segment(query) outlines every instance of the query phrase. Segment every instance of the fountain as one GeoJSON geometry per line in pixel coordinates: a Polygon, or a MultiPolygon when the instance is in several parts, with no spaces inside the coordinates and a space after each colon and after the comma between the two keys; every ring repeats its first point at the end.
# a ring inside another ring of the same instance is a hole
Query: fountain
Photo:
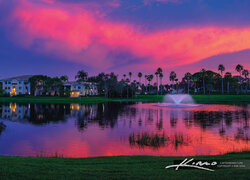
{"type": "Polygon", "coordinates": [[[164,98],[163,103],[157,105],[157,106],[164,107],[172,107],[176,108],[189,107],[197,107],[201,105],[195,104],[195,103],[192,97],[188,94],[169,94],[171,95],[166,95],[164,98]]]}

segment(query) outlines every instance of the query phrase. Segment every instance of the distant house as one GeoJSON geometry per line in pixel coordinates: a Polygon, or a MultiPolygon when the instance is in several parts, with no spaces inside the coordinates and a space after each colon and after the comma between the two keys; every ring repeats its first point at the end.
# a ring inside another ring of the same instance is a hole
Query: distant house
{"type": "Polygon", "coordinates": [[[71,97],[88,96],[98,95],[97,83],[96,85],[96,83],[86,82],[65,82],[64,85],[64,89],[65,91],[68,90],[70,91],[70,95],[71,97]]]}
{"type": "Polygon", "coordinates": [[[6,94],[10,94],[11,96],[18,95],[30,94],[30,87],[29,78],[33,76],[29,75],[25,75],[23,76],[19,76],[10,78],[2,79],[0,81],[2,84],[2,88],[5,92],[6,94]]]}

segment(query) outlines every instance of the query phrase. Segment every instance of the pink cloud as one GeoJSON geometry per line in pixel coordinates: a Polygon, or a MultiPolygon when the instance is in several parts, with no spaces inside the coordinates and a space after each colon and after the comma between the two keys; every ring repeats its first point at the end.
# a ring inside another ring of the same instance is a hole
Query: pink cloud
{"type": "Polygon", "coordinates": [[[72,61],[96,68],[110,68],[120,60],[110,56],[110,52],[126,52],[139,59],[146,59],[145,63],[139,65],[147,69],[155,68],[159,66],[166,67],[173,67],[173,66],[193,63],[208,57],[223,53],[235,52],[250,48],[250,27],[244,28],[216,27],[195,27],[174,29],[148,33],[127,23],[115,23],[106,19],[99,13],[88,10],[86,10],[84,6],[80,8],[77,6],[71,5],[66,7],[61,3],[55,3],[51,0],[45,5],[33,3],[32,1],[24,0],[18,6],[8,21],[8,24],[13,24],[17,21],[16,30],[12,35],[14,41],[24,48],[33,50],[39,53],[58,57],[65,60],[72,61]]]}

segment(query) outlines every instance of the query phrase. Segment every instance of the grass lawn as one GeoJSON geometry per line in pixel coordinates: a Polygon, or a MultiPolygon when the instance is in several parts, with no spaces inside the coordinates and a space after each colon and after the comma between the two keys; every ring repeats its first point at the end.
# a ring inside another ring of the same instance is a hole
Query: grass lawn
{"type": "Polygon", "coordinates": [[[26,103],[101,103],[111,101],[113,100],[108,98],[102,97],[82,97],[78,98],[64,97],[0,97],[0,102],[9,102],[26,103]]]}
{"type": "MultiPolygon", "coordinates": [[[[102,97],[83,97],[79,98],[61,97],[0,97],[0,102],[9,102],[30,103],[99,103],[115,101],[125,101],[146,102],[162,102],[165,96],[161,95],[137,95],[136,97],[127,99],[125,97],[124,99],[118,98],[115,99],[102,97]]],[[[192,95],[193,99],[198,103],[213,104],[213,103],[218,104],[228,103],[231,104],[244,103],[249,104],[250,102],[250,95],[192,95]]]]}
{"type": "Polygon", "coordinates": [[[184,160],[184,157],[165,157],[143,156],[129,156],[107,157],[83,158],[74,159],[72,158],[58,158],[54,157],[50,158],[46,157],[0,157],[0,179],[11,179],[15,180],[22,179],[42,179],[46,180],[53,179],[98,179],[162,179],[224,179],[228,180],[231,179],[249,179],[250,165],[250,152],[241,152],[243,153],[238,153],[215,156],[205,156],[193,157],[197,160],[217,160],[234,162],[232,161],[248,161],[247,169],[238,169],[234,168],[230,169],[217,169],[213,172],[195,169],[180,169],[178,172],[173,169],[164,169],[168,165],[173,165],[173,160],[184,160]]]}

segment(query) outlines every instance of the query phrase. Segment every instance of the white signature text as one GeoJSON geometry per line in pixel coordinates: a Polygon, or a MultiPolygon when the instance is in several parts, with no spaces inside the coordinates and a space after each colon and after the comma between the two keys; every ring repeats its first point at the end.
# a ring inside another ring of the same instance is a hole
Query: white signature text
{"type": "Polygon", "coordinates": [[[205,162],[200,161],[196,162],[195,163],[193,158],[188,160],[188,158],[184,159],[180,164],[167,166],[164,168],[168,169],[171,168],[175,168],[175,170],[178,170],[180,166],[181,167],[187,167],[199,169],[209,171],[213,171],[215,170],[205,167],[202,166],[215,166],[218,164],[216,163],[218,162],[214,161],[210,163],[205,161],[205,162]]]}

